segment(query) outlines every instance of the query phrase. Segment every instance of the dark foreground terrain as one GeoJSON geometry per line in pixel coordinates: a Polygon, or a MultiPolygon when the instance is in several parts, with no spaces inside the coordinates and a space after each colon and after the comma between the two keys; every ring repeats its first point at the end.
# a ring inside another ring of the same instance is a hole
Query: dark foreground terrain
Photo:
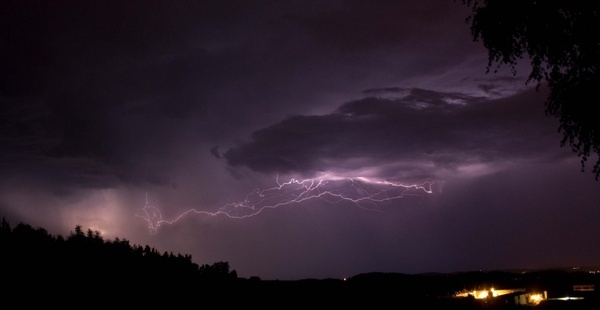
{"type": "Polygon", "coordinates": [[[13,227],[3,218],[0,222],[0,303],[2,309],[27,308],[117,308],[186,309],[247,308],[310,309],[314,308],[419,309],[600,309],[600,268],[561,269],[517,271],[467,272],[447,274],[434,273],[430,274],[368,273],[345,279],[305,279],[293,281],[263,280],[257,277],[240,278],[227,262],[200,265],[193,263],[192,256],[163,252],[149,246],[131,244],[125,239],[106,240],[98,233],[78,226],[66,237],[52,235],[42,228],[35,228],[23,223],[13,227]],[[536,306],[522,303],[532,293],[543,293],[546,299],[536,306]],[[492,288],[496,290],[493,298],[475,299],[473,291],[486,292],[492,288]],[[456,298],[457,293],[465,293],[464,297],[456,298]],[[563,297],[579,298],[565,301],[563,297]]]}
{"type": "Polygon", "coordinates": [[[45,278],[13,278],[1,291],[2,300],[16,307],[59,306],[65,308],[111,307],[128,308],[203,309],[227,308],[314,309],[318,308],[407,309],[563,309],[600,309],[600,300],[598,292],[578,292],[573,290],[573,283],[600,284],[597,275],[578,274],[559,271],[538,271],[523,275],[509,272],[482,272],[424,275],[388,274],[379,273],[359,275],[349,279],[310,279],[293,281],[263,280],[256,278],[198,279],[154,276],[149,269],[148,275],[131,278],[116,275],[87,277],[85,271],[80,274],[65,273],[63,277],[45,278]],[[498,288],[522,288],[526,290],[545,291],[549,298],[538,305],[518,305],[511,294],[485,299],[476,299],[472,297],[455,297],[455,293],[466,290],[479,289],[491,286],[498,288]],[[558,296],[585,297],[580,300],[559,301],[558,296]]]}
{"type": "Polygon", "coordinates": [[[524,274],[509,272],[470,272],[451,274],[428,274],[414,275],[381,273],[363,274],[346,280],[330,279],[321,280],[277,281],[241,280],[237,287],[240,292],[248,293],[249,302],[260,305],[277,305],[280,301],[282,306],[293,304],[308,307],[328,306],[341,308],[358,306],[370,309],[535,309],[600,309],[600,301],[598,292],[578,292],[573,290],[573,283],[592,283],[598,288],[599,276],[594,274],[565,272],[556,270],[545,270],[524,274]],[[455,297],[456,293],[467,290],[488,288],[493,286],[498,289],[520,288],[521,292],[532,291],[545,291],[548,298],[537,305],[520,305],[515,303],[515,296],[523,293],[517,293],[485,299],[476,299],[472,297],[455,297]],[[584,298],[579,300],[559,300],[559,296],[576,296],[584,298]]]}

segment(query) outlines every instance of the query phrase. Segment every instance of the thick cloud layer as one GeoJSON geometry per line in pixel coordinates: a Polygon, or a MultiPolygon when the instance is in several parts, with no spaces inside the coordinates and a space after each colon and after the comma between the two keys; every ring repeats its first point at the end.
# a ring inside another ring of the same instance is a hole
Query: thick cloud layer
{"type": "MultiPolygon", "coordinates": [[[[350,176],[365,173],[380,177],[394,179],[436,179],[455,174],[488,173],[517,162],[555,160],[566,155],[560,151],[556,139],[556,124],[544,117],[539,94],[532,90],[502,99],[491,99],[458,93],[449,93],[420,89],[398,89],[392,89],[395,97],[370,97],[346,103],[330,114],[309,116],[293,116],[273,125],[254,132],[250,141],[225,151],[223,156],[231,166],[246,166],[256,171],[272,173],[295,173],[310,177],[329,172],[350,176]]],[[[377,91],[369,90],[369,94],[377,91]]]]}

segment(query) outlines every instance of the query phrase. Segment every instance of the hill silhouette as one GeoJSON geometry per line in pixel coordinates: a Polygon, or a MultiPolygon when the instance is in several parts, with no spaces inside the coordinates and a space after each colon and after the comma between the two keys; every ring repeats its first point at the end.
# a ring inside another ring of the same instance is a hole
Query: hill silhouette
{"type": "MultiPolygon", "coordinates": [[[[239,278],[226,261],[200,265],[193,262],[191,255],[160,251],[147,245],[132,245],[127,239],[117,238],[108,241],[97,231],[85,230],[78,224],[67,237],[49,234],[44,228],[36,228],[21,222],[13,228],[4,217],[0,223],[0,273],[3,285],[1,291],[4,301],[20,306],[59,305],[63,306],[116,305],[120,306],[186,308],[195,303],[215,303],[220,306],[305,307],[322,306],[345,307],[366,306],[370,308],[401,307],[405,309],[429,307],[435,309],[521,309],[530,307],[507,304],[505,300],[482,302],[473,298],[454,298],[455,294],[462,291],[495,288],[521,288],[527,290],[544,290],[556,294],[570,294],[574,284],[592,284],[599,288],[600,274],[579,270],[542,270],[523,272],[507,271],[411,274],[374,272],[361,274],[345,279],[303,279],[292,281],[262,280],[258,277],[239,278]]],[[[541,306],[537,309],[586,309],[598,306],[598,292],[589,293],[585,303],[541,306]]]]}

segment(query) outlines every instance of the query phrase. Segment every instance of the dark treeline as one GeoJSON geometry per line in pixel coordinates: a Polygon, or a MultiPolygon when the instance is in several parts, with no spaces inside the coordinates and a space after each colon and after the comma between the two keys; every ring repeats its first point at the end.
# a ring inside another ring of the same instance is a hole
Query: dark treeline
{"type": "MultiPolygon", "coordinates": [[[[199,265],[193,262],[191,255],[160,251],[152,247],[132,244],[126,239],[116,238],[107,241],[99,232],[77,226],[66,237],[51,234],[43,228],[38,228],[22,223],[12,227],[4,217],[0,223],[0,279],[3,285],[0,289],[0,303],[11,301],[19,306],[58,305],[62,307],[100,305],[113,305],[143,307],[166,307],[170,309],[187,308],[197,303],[217,303],[221,306],[292,306],[303,307],[324,306],[347,307],[365,306],[374,309],[396,306],[406,309],[421,309],[425,306],[431,309],[530,309],[531,307],[508,307],[504,304],[488,304],[470,299],[451,298],[458,291],[482,289],[493,285],[497,288],[524,288],[528,290],[547,290],[552,297],[571,293],[574,284],[594,284],[600,288],[600,275],[585,272],[545,271],[521,273],[503,272],[467,272],[455,274],[423,274],[415,275],[388,273],[374,273],[360,274],[347,279],[302,279],[294,281],[262,280],[258,277],[238,278],[236,270],[231,270],[228,262],[199,265]],[[416,303],[417,307],[406,307],[416,303]]],[[[594,292],[584,304],[576,309],[586,309],[589,305],[598,306],[598,292],[594,292]]],[[[569,304],[569,309],[574,309],[573,304],[569,304]]]]}
{"type": "Polygon", "coordinates": [[[23,292],[56,294],[63,291],[75,292],[80,295],[99,294],[107,289],[114,292],[125,292],[122,290],[159,289],[163,293],[167,290],[173,292],[193,286],[201,287],[203,283],[214,284],[233,280],[237,278],[236,270],[230,271],[229,262],[218,262],[200,265],[193,262],[191,255],[160,251],[152,247],[132,244],[127,239],[115,238],[111,240],[104,239],[100,232],[82,228],[79,224],[66,237],[50,234],[45,228],[35,228],[28,224],[20,223],[14,227],[3,217],[0,226],[0,273],[3,283],[8,285],[1,290],[5,293],[23,293],[23,292]]]}

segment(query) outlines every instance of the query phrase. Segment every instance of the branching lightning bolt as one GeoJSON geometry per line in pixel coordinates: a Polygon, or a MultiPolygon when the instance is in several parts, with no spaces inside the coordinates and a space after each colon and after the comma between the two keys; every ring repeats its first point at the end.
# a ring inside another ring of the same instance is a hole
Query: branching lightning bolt
{"type": "Polygon", "coordinates": [[[243,219],[255,216],[266,210],[293,204],[298,204],[313,199],[321,199],[331,203],[349,202],[364,210],[373,211],[380,211],[377,206],[389,201],[403,198],[407,196],[420,196],[433,193],[434,181],[428,181],[418,184],[408,185],[394,182],[378,180],[365,177],[327,177],[300,180],[296,179],[280,183],[278,176],[276,180],[277,186],[265,189],[257,189],[246,195],[245,199],[239,202],[229,203],[215,211],[210,211],[194,209],[190,209],[182,213],[171,220],[164,219],[157,206],[151,203],[146,195],[146,203],[144,207],[138,210],[135,215],[147,222],[150,233],[155,234],[161,225],[175,223],[187,215],[194,214],[209,216],[225,216],[232,219],[243,219]]]}

